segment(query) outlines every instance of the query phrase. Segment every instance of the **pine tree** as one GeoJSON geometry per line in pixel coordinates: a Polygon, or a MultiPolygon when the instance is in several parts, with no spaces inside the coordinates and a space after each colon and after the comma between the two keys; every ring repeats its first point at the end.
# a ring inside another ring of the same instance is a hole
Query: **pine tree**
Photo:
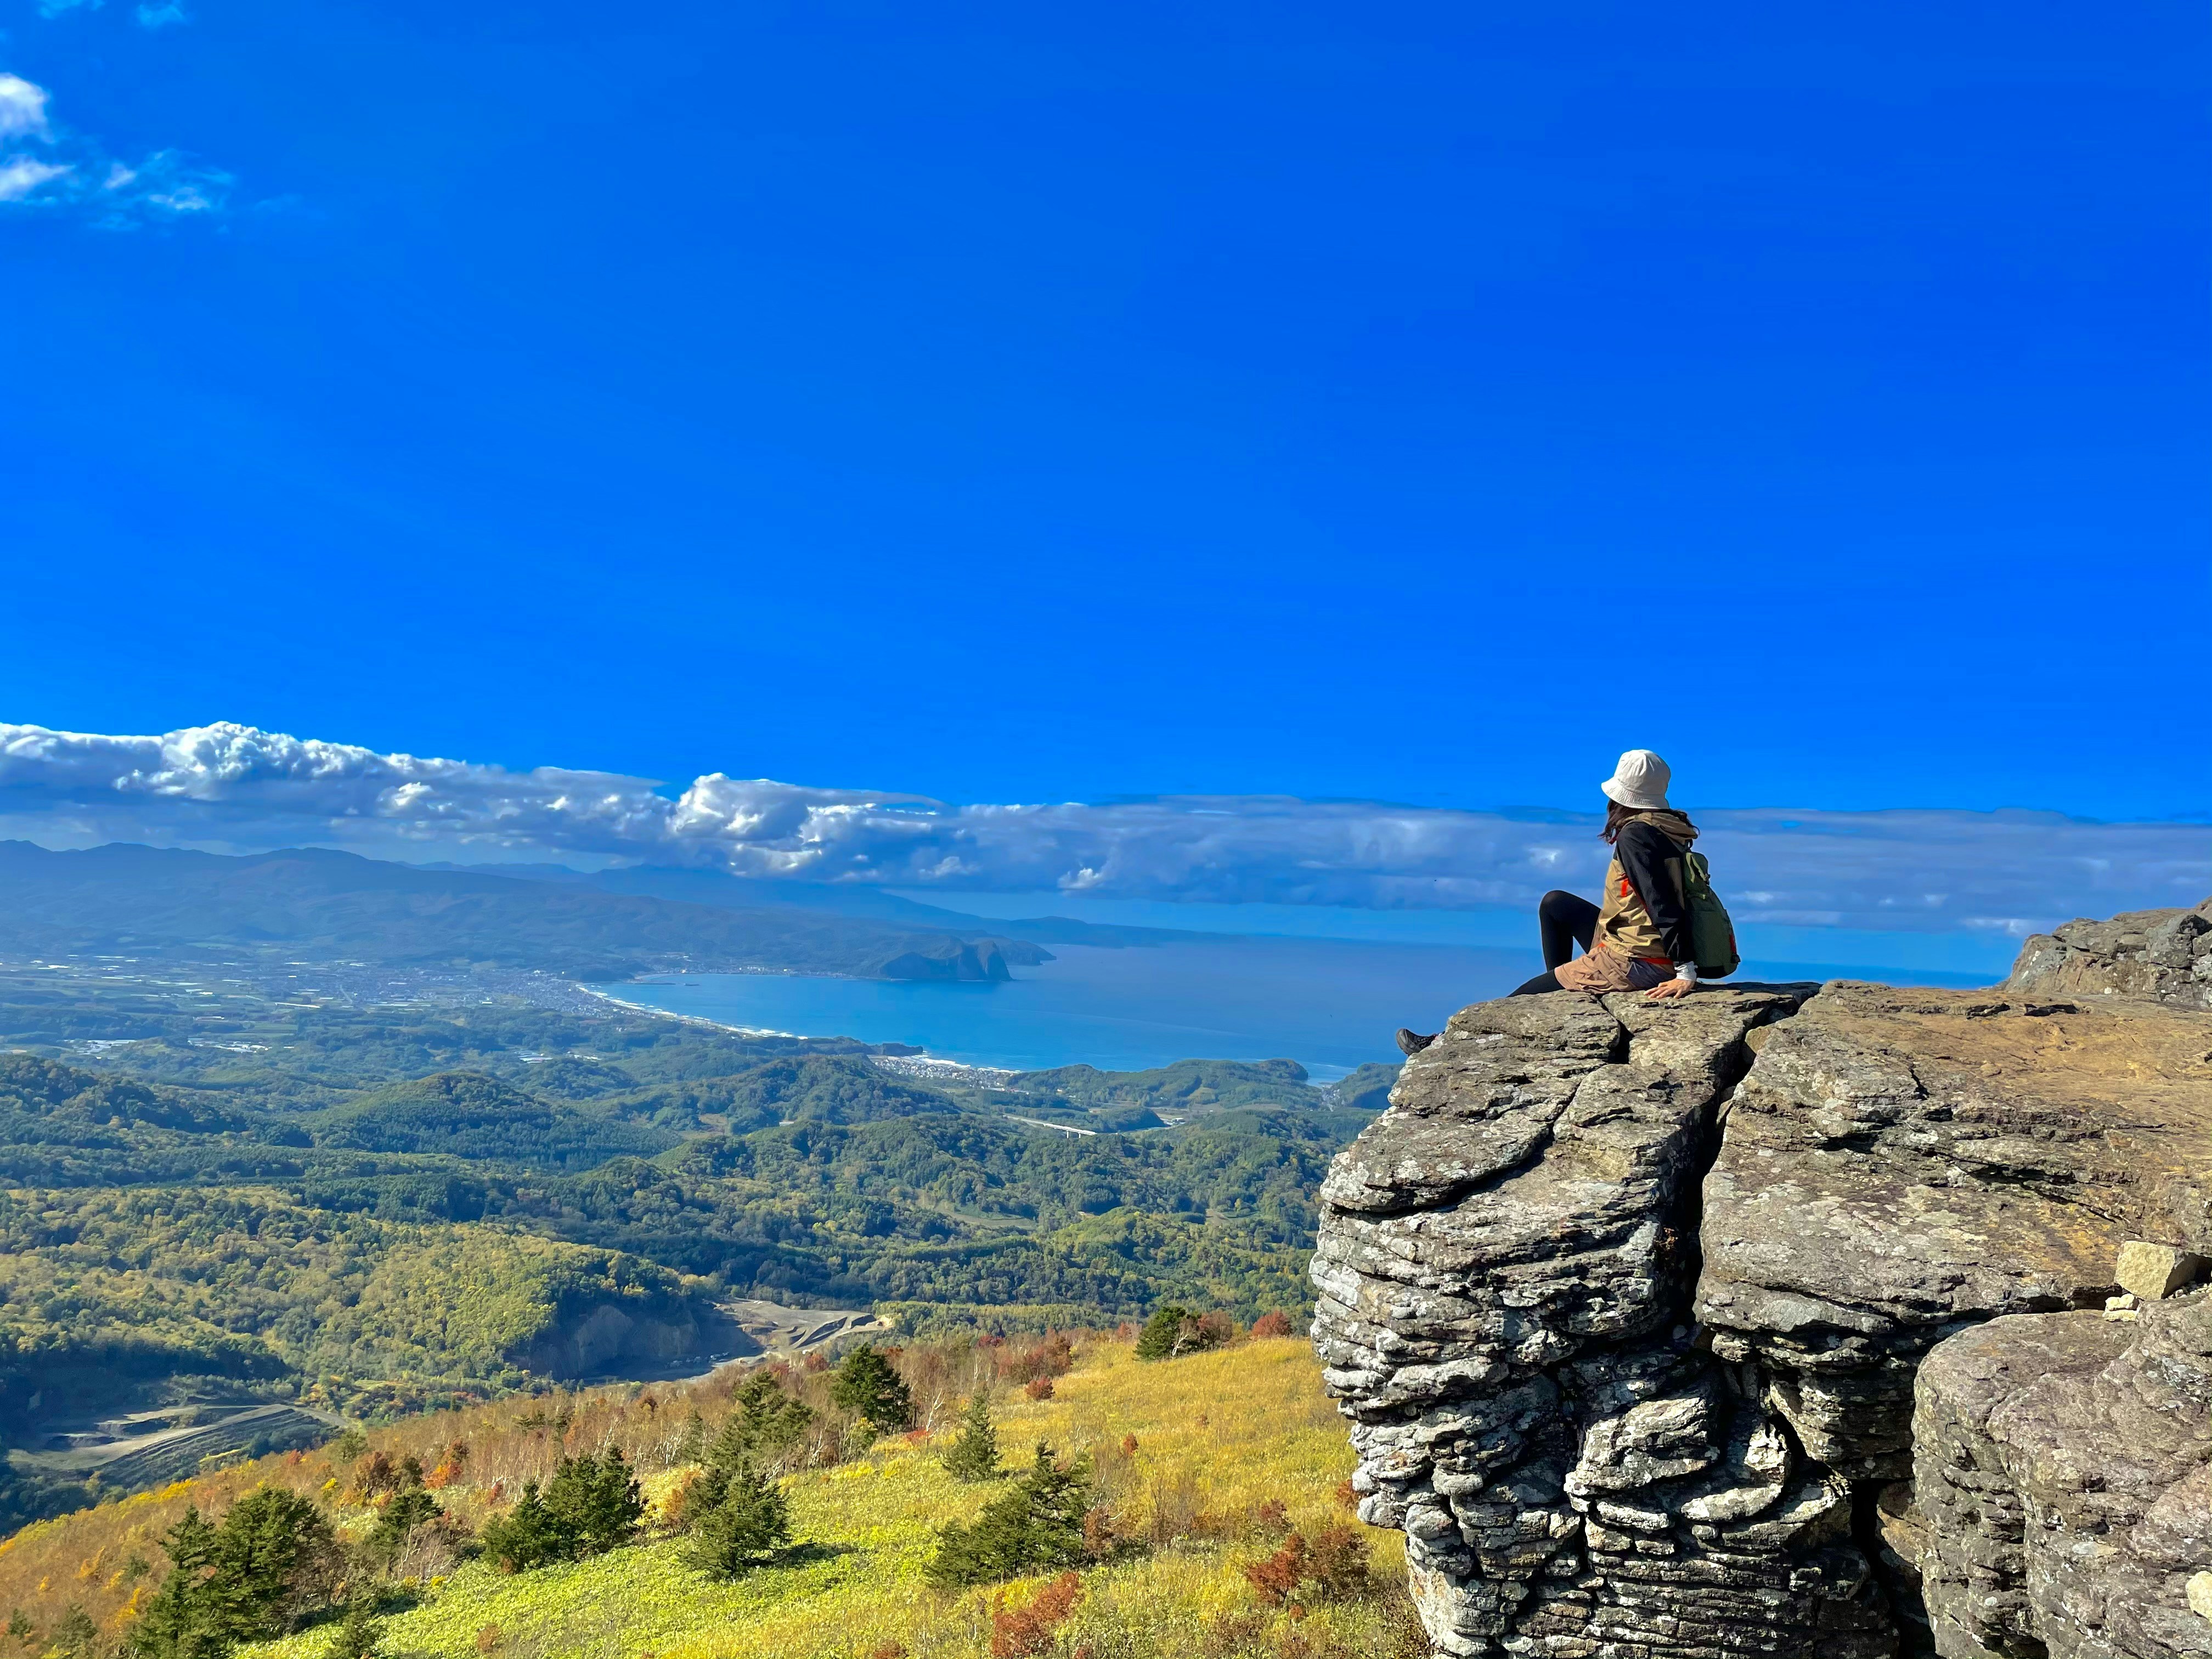
{"type": "Polygon", "coordinates": [[[953,1589],[1015,1577],[1035,1571],[1079,1567],[1085,1560],[1084,1517],[1091,1504],[1094,1475],[1087,1455],[1062,1465],[1054,1462],[1048,1445],[1038,1443],[1033,1464],[1006,1492],[991,1501],[971,1526],[950,1525],[940,1532],[937,1553],[927,1568],[928,1580],[941,1588],[953,1589]]]}
{"type": "Polygon", "coordinates": [[[640,1488],[617,1448],[610,1448],[604,1457],[562,1458],[558,1463],[544,1494],[544,1508],[564,1544],[567,1557],[602,1553],[629,1542],[635,1534],[645,1508],[640,1488]]]}
{"type": "Polygon", "coordinates": [[[428,1492],[420,1486],[403,1488],[389,1500],[366,1540],[371,1552],[387,1559],[399,1553],[416,1528],[442,1517],[446,1512],[428,1492]]]}
{"type": "Polygon", "coordinates": [[[600,1460],[599,1474],[581,1540],[586,1549],[595,1552],[610,1550],[631,1541],[636,1535],[647,1509],[640,1486],[618,1447],[610,1447],[600,1460]]]}
{"type": "Polygon", "coordinates": [[[54,1631],[51,1650],[57,1659],[94,1659],[100,1643],[98,1627],[82,1606],[74,1602],[70,1604],[54,1631]]]}
{"type": "Polygon", "coordinates": [[[695,1567],[722,1577],[735,1577],[789,1541],[791,1530],[786,1498],[778,1486],[746,1464],[722,1476],[720,1500],[698,1522],[684,1557],[695,1567]]]}
{"type": "Polygon", "coordinates": [[[864,1345],[853,1350],[840,1364],[831,1397],[838,1407],[856,1413],[878,1434],[902,1431],[912,1426],[914,1410],[910,1389],[884,1354],[872,1345],[864,1345]]]}
{"type": "Polygon", "coordinates": [[[786,1393],[774,1376],[765,1370],[755,1372],[736,1394],[732,1413],[708,1451],[705,1461],[728,1472],[744,1463],[769,1460],[801,1440],[814,1416],[811,1407],[786,1393]]]}
{"type": "Polygon", "coordinates": [[[978,1389],[970,1398],[964,1414],[962,1431],[941,1455],[942,1465],[958,1480],[970,1482],[994,1480],[1000,1476],[998,1437],[990,1413],[988,1389],[978,1389]]]}
{"type": "Polygon", "coordinates": [[[229,1632],[241,1640],[282,1636],[304,1614],[325,1606],[337,1579],[339,1562],[334,1538],[325,1517],[311,1500],[283,1488],[264,1486],[246,1494],[227,1513],[216,1535],[216,1574],[210,1584],[227,1588],[223,1600],[229,1632]]]}
{"type": "Polygon", "coordinates": [[[574,1540],[550,1511],[541,1498],[537,1482],[526,1482],[521,1498],[505,1516],[495,1517],[483,1526],[479,1540],[484,1556],[507,1572],[520,1571],[573,1556],[574,1540]]]}
{"type": "Polygon", "coordinates": [[[1175,1357],[1186,1351],[1190,1340],[1190,1328],[1195,1325],[1195,1318],[1189,1310],[1170,1303],[1157,1309],[1144,1325],[1135,1345],[1135,1357],[1140,1360],[1158,1360],[1175,1357]]]}
{"type": "Polygon", "coordinates": [[[313,1502],[282,1488],[261,1487],[240,1500],[215,1527],[190,1508],[163,1541],[174,1565],[132,1631],[132,1646],[149,1659],[214,1659],[236,1643],[280,1636],[294,1627],[304,1614],[327,1603],[340,1559],[328,1522],[313,1502]]]}
{"type": "Polygon", "coordinates": [[[228,1643],[213,1626],[201,1589],[214,1562],[216,1529],[202,1517],[196,1506],[190,1506],[162,1540],[174,1566],[131,1629],[133,1650],[149,1659],[201,1659],[226,1651],[228,1643]]]}
{"type": "Polygon", "coordinates": [[[376,1659],[381,1634],[381,1621],[372,1616],[372,1604],[367,1597],[356,1597],[348,1602],[342,1622],[330,1647],[326,1650],[326,1659],[376,1659]]]}

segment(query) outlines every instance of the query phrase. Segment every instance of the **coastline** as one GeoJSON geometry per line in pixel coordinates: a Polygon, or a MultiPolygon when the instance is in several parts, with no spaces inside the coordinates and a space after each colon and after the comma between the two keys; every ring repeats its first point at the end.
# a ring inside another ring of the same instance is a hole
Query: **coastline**
{"type": "Polygon", "coordinates": [[[702,1016],[679,1012],[616,996],[602,988],[574,981],[575,989],[617,1008],[745,1036],[772,1036],[796,1040],[822,1040],[818,1034],[804,1034],[763,1027],[741,1025],[702,1016]]]}

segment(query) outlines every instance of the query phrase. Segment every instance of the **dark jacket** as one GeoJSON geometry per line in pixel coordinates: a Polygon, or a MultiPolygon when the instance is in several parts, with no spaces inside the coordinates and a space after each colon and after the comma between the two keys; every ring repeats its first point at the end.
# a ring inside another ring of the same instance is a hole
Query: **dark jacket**
{"type": "Polygon", "coordinates": [[[1694,963],[1695,952],[1683,871],[1683,857],[1698,832],[1681,815],[1669,811],[1633,818],[1620,830],[1601,909],[1600,932],[1614,948],[1632,957],[1649,958],[1662,955],[1671,963],[1694,963]]]}

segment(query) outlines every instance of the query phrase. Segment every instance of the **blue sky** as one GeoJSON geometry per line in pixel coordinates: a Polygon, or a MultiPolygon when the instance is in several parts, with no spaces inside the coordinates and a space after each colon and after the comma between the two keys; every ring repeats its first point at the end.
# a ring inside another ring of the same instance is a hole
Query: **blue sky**
{"type": "Polygon", "coordinates": [[[222,720],[392,750],[686,780],[712,771],[988,803],[1194,792],[1381,799],[1425,806],[1580,805],[1625,745],[1666,751],[1692,805],[2045,807],[2109,818],[2207,814],[2201,624],[2208,611],[2208,19],[2198,5],[1308,7],[303,5],[185,0],[181,9],[5,1],[0,68],[45,96],[0,103],[0,158],[66,169],[0,205],[9,602],[0,608],[0,718],[91,732],[156,732],[222,720]]]}

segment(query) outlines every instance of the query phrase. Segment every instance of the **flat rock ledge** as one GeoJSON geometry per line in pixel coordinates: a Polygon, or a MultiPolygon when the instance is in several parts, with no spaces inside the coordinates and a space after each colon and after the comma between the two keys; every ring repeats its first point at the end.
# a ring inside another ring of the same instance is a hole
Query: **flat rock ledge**
{"type": "Polygon", "coordinates": [[[1712,988],[1670,1005],[1560,993],[1472,1006],[1404,1068],[1388,1110],[1335,1160],[1323,1188],[1314,1339],[1358,1455],[1361,1518],[1405,1532],[1411,1591],[1437,1652],[1462,1658],[1727,1659],[1727,1656],[2212,1656],[2212,1621],[2191,1610],[2191,1580],[2212,1566],[2212,1293],[2201,1285],[2108,1316],[2120,1247],[2136,1240],[2212,1255],[2212,1017],[2172,996],[1907,990],[1842,982],[1712,988]]]}

